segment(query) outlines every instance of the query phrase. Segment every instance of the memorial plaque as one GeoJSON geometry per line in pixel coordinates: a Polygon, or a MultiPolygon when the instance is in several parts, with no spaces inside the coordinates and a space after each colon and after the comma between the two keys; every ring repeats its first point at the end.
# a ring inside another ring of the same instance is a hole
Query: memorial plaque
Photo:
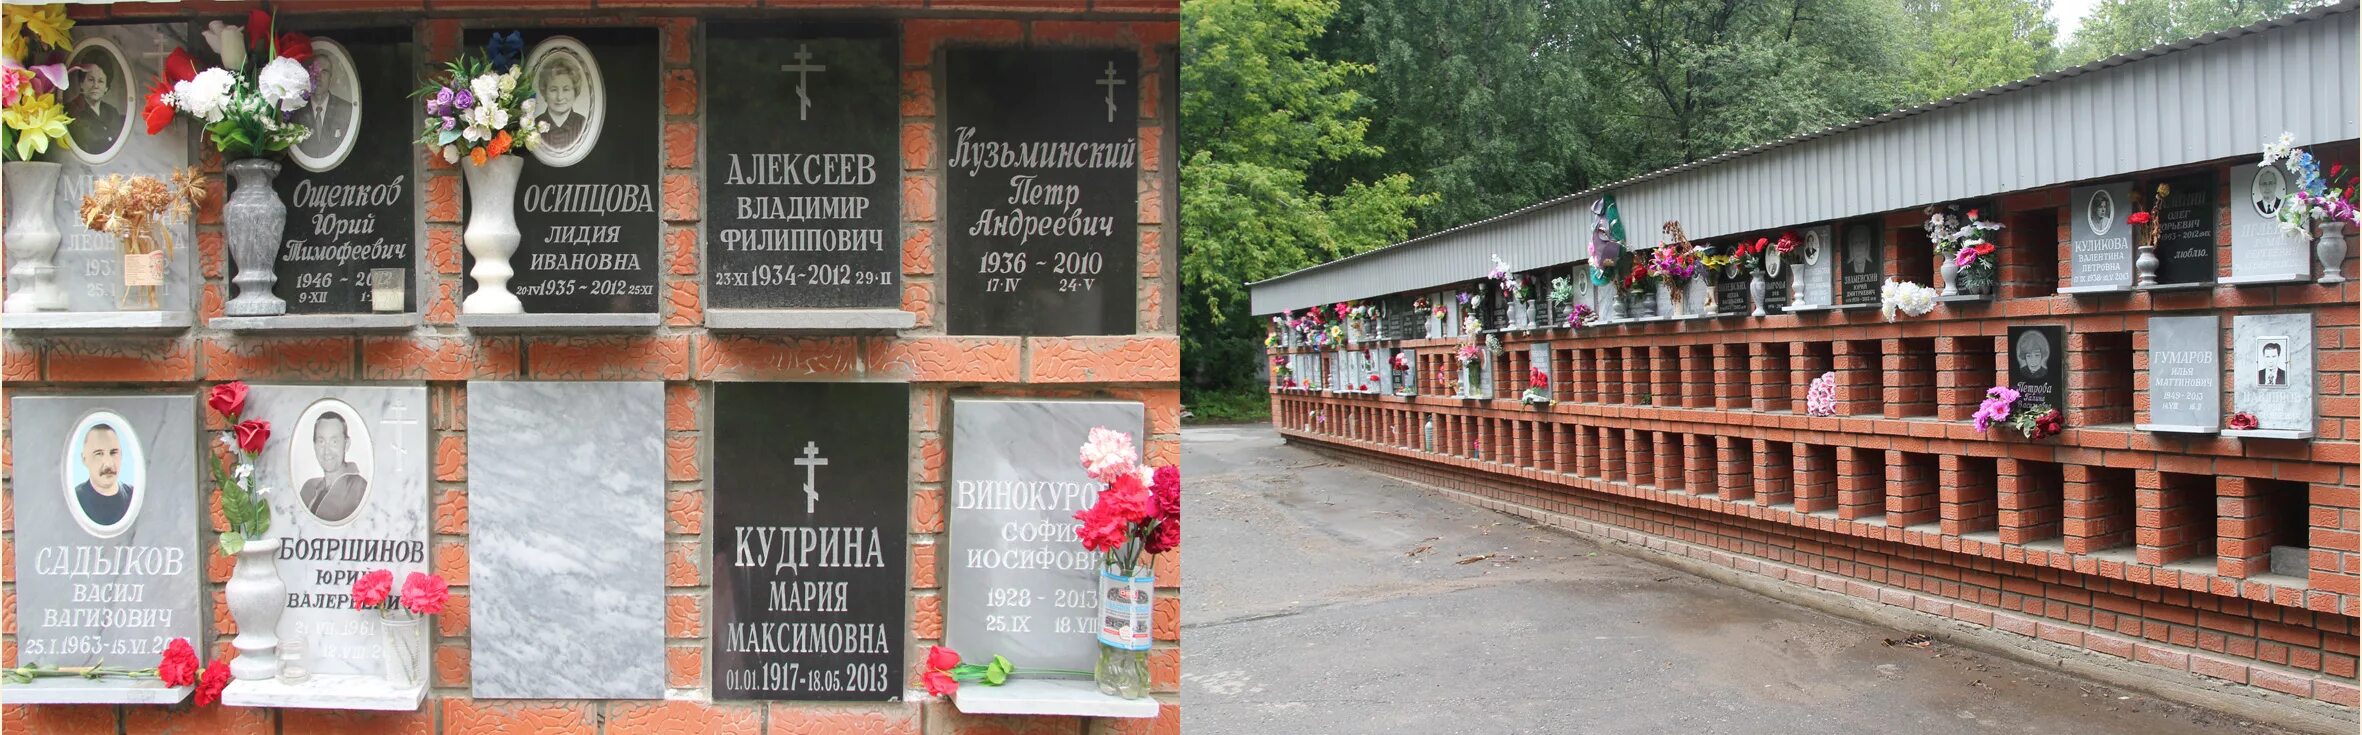
{"type": "Polygon", "coordinates": [[[2148,324],[2148,388],[2149,422],[2138,428],[2150,431],[2193,433],[2216,433],[2221,423],[2220,319],[2215,315],[2170,317],[2150,317],[2148,324]]]}
{"type": "Polygon", "coordinates": [[[1790,302],[1792,278],[1786,269],[1794,266],[1795,254],[1781,255],[1767,243],[1764,257],[1766,285],[1763,300],[1764,307],[1767,314],[1780,314],[1790,302]]]}
{"type": "MultiPolygon", "coordinates": [[[[546,109],[540,120],[550,125],[538,148],[528,153],[517,186],[515,216],[522,242],[509,260],[517,275],[508,284],[527,313],[654,313],[657,308],[660,230],[658,200],[661,103],[657,31],[652,28],[523,29],[527,68],[546,109]]],[[[482,47],[491,31],[483,28],[465,34],[468,48],[482,47]]],[[[469,255],[464,266],[472,270],[474,259],[469,255]]]]}
{"type": "Polygon", "coordinates": [[[788,25],[736,22],[706,25],[705,105],[708,296],[715,308],[901,307],[901,250],[899,176],[900,85],[898,48],[893,25],[788,25]]]}
{"type": "Polygon", "coordinates": [[[1092,427],[1104,427],[1144,438],[1145,413],[1141,403],[1116,401],[957,398],[952,401],[951,488],[944,623],[946,646],[981,657],[1000,653],[1021,666],[1091,670],[1097,662],[1099,554],[1086,550],[1073,535],[1075,513],[1094,503],[1101,486],[1083,472],[1076,455],[1092,427]]]}
{"type": "Polygon", "coordinates": [[[2315,430],[2315,396],[2317,388],[2314,369],[2313,317],[2310,312],[2278,314],[2243,315],[2233,316],[2233,410],[2252,414],[2257,420],[2256,432],[2248,435],[2295,439],[2310,438],[2315,430]]]}
{"type": "Polygon", "coordinates": [[[414,194],[416,147],[415,102],[408,97],[416,87],[416,47],[409,27],[339,30],[313,36],[315,72],[320,84],[309,105],[297,114],[297,121],[312,128],[311,136],[291,150],[274,184],[288,211],[273,289],[290,314],[401,312],[415,310],[416,208],[414,194]],[[376,295],[382,283],[396,295],[381,299],[376,295]]]}
{"type": "Polygon", "coordinates": [[[2063,292],[2128,290],[2135,282],[2135,229],[2125,220],[2132,212],[2131,183],[2116,183],[2098,186],[2074,188],[2071,192],[2071,202],[2070,284],[2063,292]]]}
{"type": "Polygon", "coordinates": [[[2043,403],[2064,411],[2065,378],[2063,374],[2064,328],[2059,326],[2011,326],[2008,332],[2010,355],[2010,385],[2021,394],[2020,403],[2043,403]]]}
{"type": "MultiPolygon", "coordinates": [[[[306,643],[305,666],[316,675],[384,675],[383,640],[375,611],[354,609],[350,595],[352,584],[362,574],[380,569],[391,570],[397,590],[411,572],[433,572],[428,557],[430,534],[428,407],[425,387],[253,385],[245,415],[270,422],[275,434],[256,463],[262,486],[282,489],[272,500],[276,532],[285,540],[277,563],[289,603],[277,629],[281,640],[306,643]]],[[[412,663],[420,681],[426,680],[427,651],[420,650],[412,663]]]]}
{"type": "Polygon", "coordinates": [[[665,520],[666,462],[664,388],[661,382],[547,382],[471,381],[467,384],[468,538],[471,695],[477,698],[659,699],[666,685],[665,520]]]}
{"type": "Polygon", "coordinates": [[[1865,222],[1849,224],[1845,227],[1842,247],[1839,256],[1841,304],[1849,306],[1861,305],[1876,306],[1881,302],[1881,292],[1884,279],[1883,249],[1875,225],[1865,222]]]}
{"type": "Polygon", "coordinates": [[[950,244],[946,265],[950,304],[948,332],[955,335],[1106,335],[1135,333],[1139,197],[1138,54],[1131,50],[1027,50],[1000,48],[955,48],[945,51],[940,65],[946,110],[939,149],[945,157],[946,212],[942,222],[950,244]]]}
{"type": "MultiPolygon", "coordinates": [[[[188,396],[17,396],[12,399],[14,609],[16,663],[49,666],[154,666],[171,640],[185,637],[207,658],[207,613],[213,606],[202,580],[212,545],[200,547],[199,528],[203,524],[196,453],[198,430],[195,399],[188,396]]],[[[51,678],[4,688],[10,702],[180,701],[159,683],[51,678]],[[142,689],[160,698],[142,700],[94,691],[142,689]]]]}
{"type": "Polygon", "coordinates": [[[2285,196],[2295,190],[2293,179],[2278,166],[2247,164],[2233,167],[2230,174],[2231,276],[2223,281],[2231,283],[2295,282],[2310,279],[2313,267],[2309,241],[2305,236],[2283,233],[2278,218],[2285,196]]]}
{"type": "Polygon", "coordinates": [[[1793,302],[1800,306],[1828,307],[1835,304],[1835,274],[1839,259],[1835,246],[1832,227],[1824,225],[1802,229],[1798,233],[1800,242],[1789,255],[1790,262],[1785,265],[1797,270],[1796,292],[1790,295],[1793,302]]]}
{"type": "MultiPolygon", "coordinates": [[[[85,25],[74,28],[75,44],[68,63],[97,71],[76,75],[61,104],[74,121],[68,128],[73,141],[52,143],[50,152],[38,158],[63,164],[57,186],[55,222],[63,237],[55,257],[56,282],[64,292],[67,311],[119,311],[125,291],[122,247],[117,237],[84,228],[77,209],[99,180],[112,175],[152,176],[169,183],[172,172],[193,165],[191,136],[200,135],[195,123],[181,116],[157,135],[149,135],[140,116],[146,84],[161,76],[161,65],[171,51],[200,39],[183,40],[184,23],[85,25]]],[[[167,311],[191,311],[197,289],[192,267],[196,247],[192,216],[164,225],[175,246],[167,257],[162,285],[156,288],[156,308],[167,311]]],[[[134,297],[133,309],[149,309],[144,290],[134,297]]]]}
{"type": "Polygon", "coordinates": [[[1751,313],[1753,307],[1749,287],[1751,279],[1736,261],[1706,275],[1713,280],[1717,315],[1743,315],[1751,313]]]}
{"type": "Polygon", "coordinates": [[[2160,263],[2155,276],[2160,284],[2193,284],[2214,282],[2218,272],[2215,256],[2216,234],[2215,180],[2212,173],[2201,173],[2169,180],[2170,194],[2158,212],[2161,233],[2154,252],[2160,263]]]}
{"type": "Polygon", "coordinates": [[[899,383],[721,383],[714,384],[713,467],[715,530],[712,543],[714,633],[712,682],[717,699],[891,701],[902,695],[907,625],[910,473],[910,388],[899,383]]]}

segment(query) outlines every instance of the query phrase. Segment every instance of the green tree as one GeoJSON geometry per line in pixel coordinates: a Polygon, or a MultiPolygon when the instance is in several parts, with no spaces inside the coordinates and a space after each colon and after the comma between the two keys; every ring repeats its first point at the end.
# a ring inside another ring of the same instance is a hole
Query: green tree
{"type": "Polygon", "coordinates": [[[1191,0],[1182,7],[1181,134],[1187,147],[1181,175],[1181,318],[1184,388],[1192,393],[1249,386],[1265,332],[1250,314],[1247,283],[1389,244],[1406,236],[1412,225],[1410,210],[1426,201],[1411,192],[1411,177],[1398,173],[1323,190],[1309,185],[1308,169],[1317,165],[1377,155],[1383,151],[1364,140],[1368,121],[1355,116],[1362,99],[1347,84],[1352,75],[1368,73],[1365,66],[1316,58],[1309,49],[1337,9],[1336,0],[1191,0]]]}
{"type": "Polygon", "coordinates": [[[2078,65],[2119,54],[2127,53],[2224,29],[2243,26],[2321,4],[2302,0],[2099,0],[2067,46],[2064,56],[2066,65],[2078,65]]]}
{"type": "Polygon", "coordinates": [[[2056,24],[2049,20],[2050,0],[1911,0],[1904,5],[1911,15],[1913,47],[1904,86],[1906,94],[1916,101],[1934,100],[2030,77],[2054,68],[2058,57],[2056,24]]]}

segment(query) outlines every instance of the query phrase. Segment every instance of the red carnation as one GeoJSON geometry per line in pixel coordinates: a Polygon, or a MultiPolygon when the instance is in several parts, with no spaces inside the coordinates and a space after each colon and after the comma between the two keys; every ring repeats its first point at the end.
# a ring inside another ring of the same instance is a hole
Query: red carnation
{"type": "Polygon", "coordinates": [[[1083,524],[1077,529],[1077,538],[1087,549],[1104,552],[1113,550],[1126,542],[1129,530],[1128,523],[1117,517],[1113,510],[1113,504],[1107,499],[1108,493],[1102,493],[1100,501],[1091,507],[1077,512],[1074,517],[1083,524]]]}
{"type": "Polygon", "coordinates": [[[385,569],[379,569],[365,573],[354,582],[351,589],[351,596],[356,609],[375,608],[384,602],[392,591],[392,571],[385,569]]]}
{"type": "Polygon", "coordinates": [[[232,681],[229,662],[225,660],[216,660],[213,664],[205,669],[200,679],[196,684],[194,695],[195,705],[206,706],[219,702],[222,690],[232,681]]]}
{"type": "Polygon", "coordinates": [[[160,134],[171,122],[176,110],[162,98],[171,91],[171,82],[160,78],[146,96],[143,111],[143,117],[150,135],[160,134]]]}
{"type": "Polygon", "coordinates": [[[247,420],[237,424],[234,428],[236,441],[240,449],[250,454],[260,453],[270,434],[268,421],[256,420],[247,420]]]}
{"type": "Polygon", "coordinates": [[[1181,540],[1180,526],[1177,516],[1161,520],[1155,531],[1147,538],[1143,549],[1150,554],[1159,554],[1176,549],[1181,540]]]}
{"type": "Polygon", "coordinates": [[[292,59],[308,66],[313,56],[313,44],[305,34],[290,32],[279,36],[277,47],[278,56],[292,59]]]}
{"type": "Polygon", "coordinates": [[[193,649],[186,638],[175,638],[167,647],[157,668],[159,678],[165,685],[174,687],[191,685],[197,681],[199,672],[199,663],[193,649]]]}
{"type": "Polygon", "coordinates": [[[1971,209],[1966,212],[1966,218],[1970,220],[1975,220],[1978,218],[1979,210],[1975,209],[1971,209]]]}
{"type": "Polygon", "coordinates": [[[260,9],[251,10],[245,30],[249,48],[257,47],[269,40],[272,35],[272,17],[260,9]]]}
{"type": "Polygon", "coordinates": [[[241,381],[234,381],[214,386],[208,393],[207,402],[210,407],[228,417],[235,418],[242,415],[249,390],[248,385],[241,381]]]}
{"type": "Polygon", "coordinates": [[[927,667],[929,671],[948,671],[958,666],[961,662],[961,657],[955,650],[938,645],[929,646],[927,657],[927,667]]]}
{"type": "Polygon", "coordinates": [[[2132,213],[2127,220],[2131,225],[2148,225],[2151,221],[2151,216],[2148,212],[2142,211],[2132,213]]]}
{"type": "Polygon", "coordinates": [[[414,614],[430,615],[442,612],[448,597],[448,584],[438,576],[413,571],[406,579],[401,592],[401,605],[414,614]]]}
{"type": "Polygon", "coordinates": [[[2229,421],[2229,428],[2236,430],[2252,430],[2258,426],[2258,419],[2250,412],[2241,411],[2233,414],[2229,421]]]}
{"type": "Polygon", "coordinates": [[[1180,472],[1177,466],[1167,465],[1155,468],[1151,491],[1154,499],[1155,515],[1159,518],[1167,520],[1176,520],[1180,512],[1180,472]]]}
{"type": "Polygon", "coordinates": [[[959,686],[957,680],[942,671],[930,671],[924,675],[923,680],[929,695],[940,697],[948,697],[956,693],[959,686]]]}

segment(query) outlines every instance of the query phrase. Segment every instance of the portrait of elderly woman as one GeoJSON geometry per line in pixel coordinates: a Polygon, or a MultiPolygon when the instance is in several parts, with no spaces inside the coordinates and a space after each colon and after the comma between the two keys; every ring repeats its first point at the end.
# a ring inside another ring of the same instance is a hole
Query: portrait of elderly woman
{"type": "Polygon", "coordinates": [[[85,43],[72,54],[68,66],[69,87],[61,93],[59,100],[72,120],[68,125],[74,153],[84,161],[98,163],[111,159],[124,141],[132,112],[129,96],[133,80],[129,78],[122,55],[115,45],[102,39],[93,39],[85,43]]]}
{"type": "Polygon", "coordinates": [[[588,50],[576,39],[559,35],[539,43],[526,61],[542,111],[534,120],[543,127],[539,145],[532,152],[540,162],[554,166],[568,166],[580,161],[595,147],[604,115],[605,90],[595,62],[588,50]]]}

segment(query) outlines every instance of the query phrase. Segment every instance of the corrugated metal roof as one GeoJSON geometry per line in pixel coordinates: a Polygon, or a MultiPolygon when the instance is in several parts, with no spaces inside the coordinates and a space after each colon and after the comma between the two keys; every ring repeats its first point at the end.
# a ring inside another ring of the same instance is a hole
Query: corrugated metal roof
{"type": "Polygon", "coordinates": [[[2351,20],[2355,0],[2130,53],[1658,170],[1250,285],[1256,314],[1455,283],[1483,276],[1497,253],[1518,270],[1581,261],[1591,200],[1611,191],[1618,197],[1632,246],[1650,247],[1663,220],[1679,219],[1695,239],[1857,216],[2249,154],[2285,129],[2306,143],[2355,138],[2358,105],[2356,23],[2315,23],[2333,15],[2351,20]]]}

